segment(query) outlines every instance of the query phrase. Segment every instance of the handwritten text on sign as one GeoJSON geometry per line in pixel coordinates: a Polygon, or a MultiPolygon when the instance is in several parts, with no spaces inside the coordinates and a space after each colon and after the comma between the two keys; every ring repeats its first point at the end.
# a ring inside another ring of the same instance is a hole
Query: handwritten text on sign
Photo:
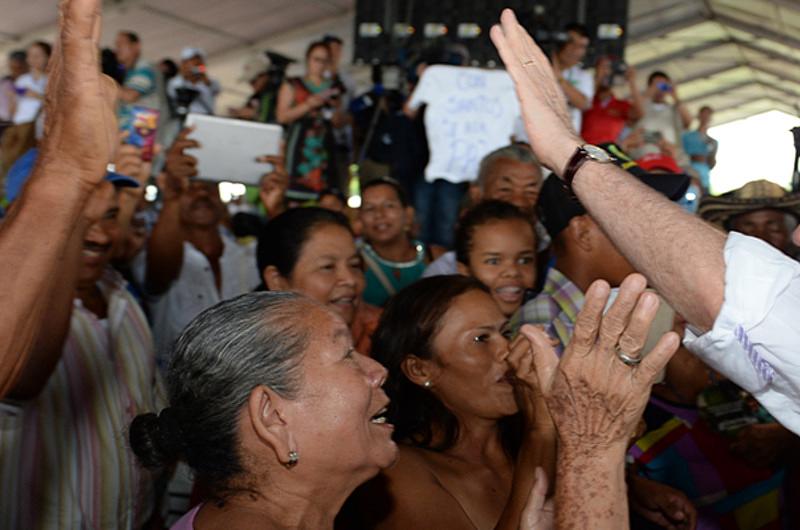
{"type": "Polygon", "coordinates": [[[433,168],[425,173],[430,176],[456,176],[458,180],[473,180],[476,176],[480,160],[492,150],[508,144],[519,109],[511,81],[506,72],[457,67],[430,67],[425,75],[436,74],[435,90],[438,94],[431,98],[426,116],[426,128],[431,146],[433,168]],[[430,175],[437,171],[440,175],[430,175]]]}

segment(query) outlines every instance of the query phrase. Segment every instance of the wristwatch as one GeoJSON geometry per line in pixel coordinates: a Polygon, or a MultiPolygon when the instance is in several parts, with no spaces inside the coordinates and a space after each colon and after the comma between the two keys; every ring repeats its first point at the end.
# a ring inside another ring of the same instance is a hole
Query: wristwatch
{"type": "Polygon", "coordinates": [[[575,175],[579,168],[587,161],[591,161],[603,164],[613,163],[617,160],[605,150],[597,146],[590,144],[584,144],[579,146],[569,160],[561,177],[567,188],[572,192],[572,183],[575,175]]]}

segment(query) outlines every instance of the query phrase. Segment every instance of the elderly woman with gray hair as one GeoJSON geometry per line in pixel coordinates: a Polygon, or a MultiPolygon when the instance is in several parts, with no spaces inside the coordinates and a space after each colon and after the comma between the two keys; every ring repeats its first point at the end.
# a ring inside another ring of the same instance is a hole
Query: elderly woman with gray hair
{"type": "Polygon", "coordinates": [[[354,488],[394,462],[398,450],[391,438],[392,426],[385,423],[384,413],[389,400],[381,388],[388,372],[379,364],[354,350],[350,331],[340,316],[318,302],[290,292],[251,293],[225,301],[203,312],[186,328],[177,342],[167,377],[170,406],[159,414],[138,415],[130,427],[130,446],[145,468],[161,468],[183,458],[211,493],[211,500],[190,510],[173,529],[240,528],[332,528],[335,515],[354,488]]]}

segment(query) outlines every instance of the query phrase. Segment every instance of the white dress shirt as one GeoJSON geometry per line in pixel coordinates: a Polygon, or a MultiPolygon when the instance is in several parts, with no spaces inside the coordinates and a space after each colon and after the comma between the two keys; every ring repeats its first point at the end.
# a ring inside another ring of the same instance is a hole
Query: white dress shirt
{"type": "Polygon", "coordinates": [[[706,363],[751,393],[781,424],[800,435],[800,265],[763,241],[732,232],[727,241],[724,253],[726,266],[724,302],[712,329],[700,337],[688,328],[684,344],[706,363]]]}

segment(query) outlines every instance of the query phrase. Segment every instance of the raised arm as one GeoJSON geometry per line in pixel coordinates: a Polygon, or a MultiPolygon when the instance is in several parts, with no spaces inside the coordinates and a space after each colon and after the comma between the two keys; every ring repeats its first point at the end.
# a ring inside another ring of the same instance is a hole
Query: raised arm
{"type": "Polygon", "coordinates": [[[64,262],[79,252],[80,239],[75,235],[81,228],[90,199],[95,194],[109,193],[111,184],[102,181],[117,141],[117,129],[114,108],[116,89],[113,81],[100,73],[98,54],[101,0],[66,0],[61,3],[60,33],[51,62],[47,92],[45,133],[37,164],[25,189],[0,227],[0,298],[3,302],[0,308],[0,396],[7,395],[30,356],[45,335],[51,334],[50,310],[54,297],[72,297],[77,268],[64,267],[64,262]]]}
{"type": "Polygon", "coordinates": [[[647,404],[651,386],[679,345],[679,336],[672,332],[664,335],[652,351],[643,359],[642,350],[650,327],[658,309],[658,296],[645,291],[646,283],[641,275],[633,274],[624,281],[611,308],[604,314],[610,289],[607,283],[598,280],[587,290],[584,306],[577,318],[572,338],[560,360],[553,349],[545,332],[533,326],[523,326],[521,331],[531,341],[536,373],[558,433],[558,447],[555,505],[556,529],[591,528],[597,530],[618,530],[628,528],[628,510],[624,471],[627,445],[647,404]]]}
{"type": "MultiPolygon", "coordinates": [[[[618,248],[680,314],[701,331],[710,329],[720,309],[723,300],[725,267],[723,254],[725,235],[699,219],[690,215],[622,170],[611,166],[588,162],[578,171],[573,182],[573,191],[618,248]]],[[[502,26],[492,27],[491,36],[515,84],[532,147],[540,160],[557,174],[562,174],[569,159],[582,141],[572,133],[565,102],[546,57],[508,9],[502,15],[502,26]]]]}
{"type": "Polygon", "coordinates": [[[158,183],[162,196],[162,208],[147,245],[146,274],[145,284],[148,292],[155,295],[165,292],[180,274],[183,261],[183,248],[185,236],[181,220],[181,198],[188,187],[189,179],[197,173],[197,159],[185,153],[185,149],[199,146],[198,142],[187,137],[193,130],[184,128],[168,151],[164,170],[158,178],[158,183]]]}

